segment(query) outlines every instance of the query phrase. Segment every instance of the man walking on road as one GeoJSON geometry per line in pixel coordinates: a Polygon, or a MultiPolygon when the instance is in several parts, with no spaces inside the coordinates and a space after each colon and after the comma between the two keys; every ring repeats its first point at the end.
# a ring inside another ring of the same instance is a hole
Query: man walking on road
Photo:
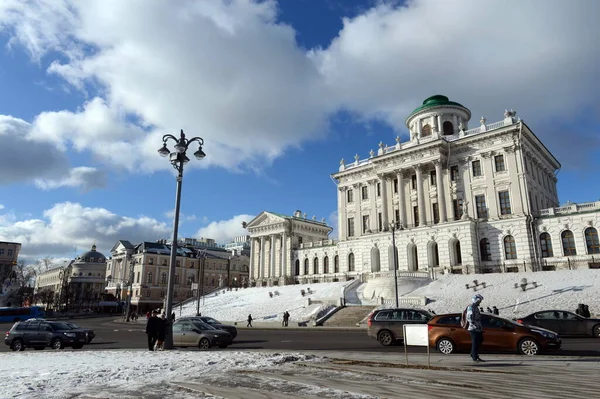
{"type": "Polygon", "coordinates": [[[247,320],[247,327],[253,327],[252,324],[253,319],[251,315],[252,314],[249,314],[247,320]]]}
{"type": "Polygon", "coordinates": [[[147,335],[148,343],[148,347],[150,351],[154,351],[154,349],[158,336],[158,335],[161,330],[163,322],[157,317],[157,312],[153,310],[152,316],[148,319],[145,331],[147,335]]]}
{"type": "Polygon", "coordinates": [[[484,361],[479,356],[479,349],[483,341],[483,332],[479,307],[483,299],[483,296],[479,294],[475,294],[472,299],[472,304],[468,306],[467,310],[466,319],[468,323],[468,330],[470,334],[472,343],[471,354],[473,361],[480,362],[484,361]]]}

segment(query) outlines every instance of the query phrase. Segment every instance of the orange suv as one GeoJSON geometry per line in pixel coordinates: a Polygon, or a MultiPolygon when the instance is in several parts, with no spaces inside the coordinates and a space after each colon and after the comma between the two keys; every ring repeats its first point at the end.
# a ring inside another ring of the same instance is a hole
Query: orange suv
{"type": "MultiPolygon", "coordinates": [[[[481,314],[484,340],[481,347],[482,351],[495,352],[511,352],[516,351],[522,354],[532,356],[548,351],[559,350],[562,343],[558,334],[552,331],[537,327],[524,326],[513,321],[489,314],[481,314]]],[[[469,352],[471,347],[471,340],[469,332],[460,325],[461,314],[452,314],[436,315],[428,322],[429,334],[429,346],[437,349],[444,354],[449,354],[457,352],[469,352]]]]}

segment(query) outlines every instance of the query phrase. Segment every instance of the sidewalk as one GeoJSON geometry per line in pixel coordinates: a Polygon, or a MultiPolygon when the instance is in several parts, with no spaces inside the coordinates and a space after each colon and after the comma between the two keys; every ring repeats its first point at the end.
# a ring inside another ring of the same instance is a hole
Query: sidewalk
{"type": "Polygon", "coordinates": [[[427,367],[427,354],[409,354],[409,365],[406,366],[404,354],[394,353],[357,353],[310,351],[304,353],[327,358],[325,362],[290,363],[276,369],[247,372],[237,371],[234,376],[209,377],[195,381],[173,382],[177,387],[195,393],[200,397],[211,395],[229,399],[269,399],[341,397],[348,398],[409,398],[413,399],[436,398],[462,399],[467,398],[529,398],[536,399],[597,397],[600,390],[597,381],[600,358],[558,357],[549,356],[529,357],[514,355],[488,355],[485,363],[473,363],[467,355],[446,356],[431,353],[431,368],[427,367]]]}

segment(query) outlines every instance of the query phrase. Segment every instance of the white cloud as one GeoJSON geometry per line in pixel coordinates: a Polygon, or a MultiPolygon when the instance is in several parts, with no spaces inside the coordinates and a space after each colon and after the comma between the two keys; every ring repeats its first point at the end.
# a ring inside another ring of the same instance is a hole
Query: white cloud
{"type": "Polygon", "coordinates": [[[214,221],[203,227],[198,230],[195,236],[198,237],[211,238],[220,243],[228,242],[233,238],[237,236],[248,235],[247,230],[242,227],[242,222],[249,222],[255,217],[247,214],[240,214],[242,215],[237,215],[228,220],[214,221]]]}
{"type": "Polygon", "coordinates": [[[108,252],[118,239],[124,239],[132,242],[151,241],[168,236],[171,231],[171,227],[152,218],[143,216],[135,217],[121,216],[103,208],[97,208],[85,207],[77,203],[66,202],[57,204],[43,212],[43,219],[29,219],[19,220],[11,214],[5,218],[0,213],[0,240],[14,241],[22,244],[21,256],[27,259],[34,259],[41,256],[71,256],[75,247],[79,249],[88,249],[95,241],[99,251],[103,252],[105,256],[111,256],[108,252]]]}
{"type": "Polygon", "coordinates": [[[78,167],[70,170],[68,176],[66,177],[55,180],[36,179],[35,184],[40,188],[45,190],[58,188],[61,187],[81,187],[85,192],[95,188],[102,188],[106,186],[106,177],[105,172],[91,167],[78,167]]]}
{"type": "MultiPolygon", "coordinates": [[[[180,212],[179,218],[180,222],[180,224],[184,221],[195,221],[197,218],[195,214],[189,215],[180,212]]],[[[175,209],[164,212],[165,219],[166,218],[172,220],[174,219],[174,214],[175,214],[174,210],[175,209]]]]}
{"type": "Polygon", "coordinates": [[[4,209],[6,207],[2,204],[0,204],[0,210],[4,209]]]}

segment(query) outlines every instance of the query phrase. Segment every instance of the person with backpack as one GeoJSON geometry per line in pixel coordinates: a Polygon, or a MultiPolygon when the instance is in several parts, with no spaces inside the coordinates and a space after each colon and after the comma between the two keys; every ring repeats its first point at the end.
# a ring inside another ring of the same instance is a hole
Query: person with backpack
{"type": "Polygon", "coordinates": [[[478,362],[484,362],[479,356],[479,349],[483,341],[483,330],[481,322],[481,315],[479,307],[483,299],[483,296],[479,294],[475,294],[472,298],[472,304],[465,309],[461,318],[461,326],[469,331],[472,343],[471,354],[473,361],[478,362]]]}

